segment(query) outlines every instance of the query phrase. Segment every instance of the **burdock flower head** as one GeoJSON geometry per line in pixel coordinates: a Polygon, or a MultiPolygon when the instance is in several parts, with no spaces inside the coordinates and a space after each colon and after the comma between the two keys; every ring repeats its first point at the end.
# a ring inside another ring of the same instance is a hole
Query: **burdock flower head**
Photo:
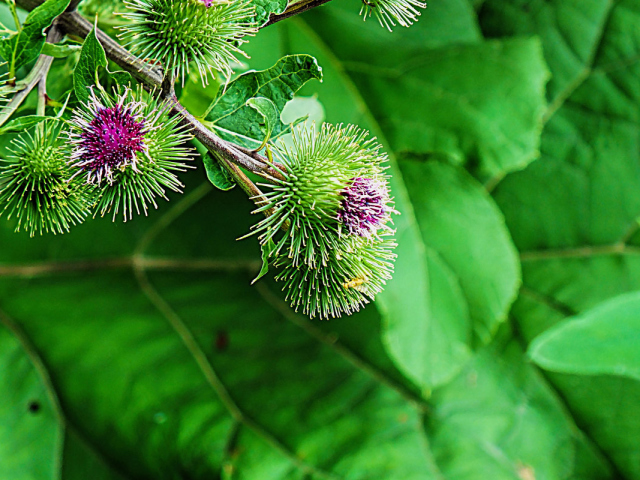
{"type": "Polygon", "coordinates": [[[126,102],[130,92],[126,91],[116,99],[116,103],[111,103],[107,96],[98,96],[92,90],[90,100],[86,105],[86,109],[78,110],[74,118],[74,125],[79,127],[79,131],[74,131],[72,135],[75,147],[71,157],[72,163],[86,178],[87,183],[98,184],[105,180],[112,185],[114,181],[114,174],[125,169],[130,165],[135,171],[138,160],[137,154],[148,149],[144,139],[149,130],[145,125],[145,120],[141,113],[144,105],[140,102],[126,102]]]}
{"type": "Polygon", "coordinates": [[[364,131],[355,126],[342,127],[325,124],[318,130],[313,126],[301,125],[293,129],[293,146],[278,145],[275,150],[277,161],[272,167],[279,169],[282,177],[262,186],[270,188],[264,195],[267,200],[258,211],[268,211],[271,215],[254,226],[271,264],[279,269],[276,280],[284,283],[287,299],[296,310],[300,309],[309,316],[334,317],[355,312],[382,290],[393,270],[395,243],[393,239],[394,231],[390,226],[392,213],[396,213],[389,192],[384,163],[387,158],[380,150],[380,145],[364,131]]]}
{"type": "Polygon", "coordinates": [[[392,32],[392,27],[396,25],[395,22],[404,27],[408,27],[417,21],[417,17],[421,15],[418,8],[426,8],[427,4],[419,0],[362,0],[362,5],[360,13],[365,19],[373,14],[376,16],[381,26],[385,27],[392,32]]]}
{"type": "Polygon", "coordinates": [[[276,179],[265,194],[268,201],[258,211],[273,211],[272,215],[258,223],[254,228],[263,244],[275,240],[274,256],[284,252],[292,259],[294,265],[304,264],[313,267],[327,262],[330,246],[327,238],[330,234],[372,237],[385,228],[390,219],[392,201],[388,194],[387,177],[384,173],[386,156],[380,152],[380,145],[364,131],[352,125],[346,127],[324,124],[318,131],[314,124],[310,127],[304,124],[293,129],[293,146],[280,145],[275,148],[276,156],[281,163],[275,166],[282,172],[283,179],[276,179]],[[279,230],[289,225],[286,235],[279,236],[279,230]]]}
{"type": "Polygon", "coordinates": [[[174,172],[186,170],[187,166],[184,162],[191,158],[192,152],[184,143],[192,137],[178,123],[178,118],[168,116],[169,105],[157,101],[152,94],[146,97],[141,87],[134,91],[126,87],[114,98],[99,87],[92,90],[88,102],[77,109],[72,119],[69,139],[72,150],[69,163],[74,172],[74,177],[82,177],[87,184],[95,186],[99,195],[96,205],[96,212],[102,215],[112,210],[114,219],[122,211],[125,220],[132,218],[134,208],[138,214],[147,212],[147,202],[157,208],[156,197],[166,198],[165,188],[179,192],[182,186],[174,172]]]}
{"type": "Polygon", "coordinates": [[[189,72],[189,64],[195,64],[204,82],[218,70],[227,78],[232,74],[230,63],[237,62],[237,55],[246,56],[239,47],[248,40],[244,37],[255,34],[256,30],[253,20],[255,9],[248,0],[221,1],[205,0],[124,0],[129,10],[123,15],[132,22],[122,27],[127,44],[138,55],[158,62],[184,81],[189,72]]]}
{"type": "Polygon", "coordinates": [[[92,189],[78,179],[74,179],[64,156],[59,139],[60,126],[51,120],[38,126],[13,140],[9,148],[10,154],[5,160],[0,160],[0,203],[3,207],[0,213],[17,220],[16,231],[23,229],[29,232],[31,236],[48,232],[61,234],[69,231],[72,226],[81,223],[89,213],[89,207],[93,200],[92,189]]]}

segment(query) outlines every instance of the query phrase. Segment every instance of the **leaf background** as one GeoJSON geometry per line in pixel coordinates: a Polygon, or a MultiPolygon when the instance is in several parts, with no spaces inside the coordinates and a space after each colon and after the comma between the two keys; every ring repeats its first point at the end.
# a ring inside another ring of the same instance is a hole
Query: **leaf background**
{"type": "MultiPolygon", "coordinates": [[[[261,31],[248,47],[251,68],[266,69],[286,54],[312,54],[323,69],[324,83],[309,83],[301,93],[318,97],[330,122],[353,122],[371,130],[391,153],[399,244],[396,276],[377,302],[358,315],[329,322],[313,322],[292,312],[282,301],[278,286],[265,280],[249,287],[260,267],[260,252],[255,240],[234,241],[251,227],[251,203],[236,189],[226,193],[212,190],[202,169],[185,176],[186,194],[135,222],[114,225],[99,218],[62,237],[27,240],[4,221],[0,233],[0,387],[0,469],[14,479],[138,478],[341,479],[571,479],[640,478],[638,390],[636,355],[619,355],[615,336],[588,344],[625,368],[591,371],[580,368],[553,368],[527,347],[534,338],[565,338],[559,352],[584,348],[578,336],[561,334],[593,316],[604,326],[616,319],[600,303],[626,301],[618,295],[638,290],[638,120],[640,3],[636,0],[503,0],[431,2],[416,26],[389,34],[372,21],[357,17],[357,2],[335,0],[328,5],[261,31]]],[[[630,332],[636,332],[637,308],[628,312],[630,332]]]]}

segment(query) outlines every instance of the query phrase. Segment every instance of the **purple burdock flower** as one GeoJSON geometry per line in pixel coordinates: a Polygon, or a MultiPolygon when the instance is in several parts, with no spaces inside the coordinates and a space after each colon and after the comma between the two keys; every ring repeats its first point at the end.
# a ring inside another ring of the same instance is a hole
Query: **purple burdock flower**
{"type": "Polygon", "coordinates": [[[346,228],[349,234],[353,234],[363,237],[369,237],[386,223],[393,209],[386,204],[390,202],[389,194],[385,182],[377,179],[361,178],[353,178],[353,183],[341,193],[343,197],[338,214],[338,219],[346,228]]]}
{"type": "Polygon", "coordinates": [[[137,153],[147,150],[144,137],[147,132],[144,119],[139,118],[138,112],[140,107],[139,102],[131,102],[124,104],[125,95],[121,96],[115,105],[108,107],[103,104],[93,93],[87,108],[75,116],[74,121],[81,131],[71,135],[71,140],[74,145],[71,161],[72,166],[79,168],[78,174],[86,173],[87,182],[93,184],[100,184],[104,178],[108,183],[112,184],[114,171],[121,170],[130,165],[136,170],[137,153]]]}
{"type": "Polygon", "coordinates": [[[213,3],[213,0],[200,0],[200,2],[204,4],[207,8],[211,7],[213,3]]]}

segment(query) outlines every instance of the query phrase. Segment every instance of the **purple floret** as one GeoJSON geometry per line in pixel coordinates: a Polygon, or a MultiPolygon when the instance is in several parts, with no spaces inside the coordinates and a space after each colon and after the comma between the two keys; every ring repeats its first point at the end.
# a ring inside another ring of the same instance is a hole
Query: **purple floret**
{"type": "Polygon", "coordinates": [[[338,214],[338,219],[346,228],[349,234],[354,234],[363,237],[369,237],[374,233],[389,219],[389,215],[392,210],[387,204],[390,200],[387,188],[384,182],[379,180],[358,177],[353,179],[353,183],[342,192],[343,199],[338,214]]]}
{"type": "Polygon", "coordinates": [[[88,173],[88,179],[93,183],[99,183],[104,179],[112,181],[113,171],[131,164],[135,167],[136,153],[145,150],[144,136],[145,132],[145,123],[121,105],[117,104],[113,107],[96,110],[94,119],[86,125],[81,134],[78,145],[76,166],[88,173]]]}

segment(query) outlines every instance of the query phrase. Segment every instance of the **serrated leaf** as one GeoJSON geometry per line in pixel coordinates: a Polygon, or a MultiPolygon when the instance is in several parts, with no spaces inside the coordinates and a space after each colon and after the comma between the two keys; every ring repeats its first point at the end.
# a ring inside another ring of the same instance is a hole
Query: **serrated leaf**
{"type": "Polygon", "coordinates": [[[208,152],[203,155],[203,162],[208,179],[214,186],[220,190],[225,191],[231,190],[236,184],[227,172],[213,156],[208,152]]]}
{"type": "MultiPolygon", "coordinates": [[[[271,68],[261,71],[248,71],[229,84],[226,89],[221,89],[216,99],[212,104],[206,117],[206,121],[217,127],[260,141],[264,138],[261,127],[263,120],[262,115],[246,104],[248,100],[255,97],[263,97],[271,101],[280,113],[285,105],[304,84],[312,79],[322,80],[322,71],[314,57],[307,55],[290,55],[282,58],[271,68]]],[[[279,135],[286,127],[278,117],[273,126],[272,135],[279,135]]]]}
{"type": "Polygon", "coordinates": [[[286,9],[288,4],[288,0],[252,0],[252,3],[255,7],[255,15],[254,20],[257,25],[261,26],[268,21],[271,14],[282,14],[286,9]]]}

